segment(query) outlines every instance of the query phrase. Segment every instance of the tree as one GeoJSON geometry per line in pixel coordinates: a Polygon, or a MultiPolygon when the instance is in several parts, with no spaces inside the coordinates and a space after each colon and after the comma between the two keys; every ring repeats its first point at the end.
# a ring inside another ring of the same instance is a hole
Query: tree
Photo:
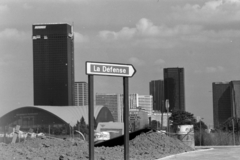
{"type": "Polygon", "coordinates": [[[83,116],[80,120],[80,124],[79,122],[80,128],[80,132],[82,132],[84,134],[88,134],[88,129],[84,118],[83,116]]]}
{"type": "Polygon", "coordinates": [[[160,122],[155,120],[152,120],[151,123],[151,128],[154,130],[160,129],[160,122]]]}
{"type": "Polygon", "coordinates": [[[97,128],[98,124],[98,123],[95,117],[94,118],[94,130],[97,128]]]}
{"type": "Polygon", "coordinates": [[[171,117],[168,119],[171,120],[173,125],[177,126],[178,125],[194,125],[196,123],[196,119],[195,119],[193,114],[185,111],[181,111],[180,110],[176,111],[173,111],[171,117]]]}
{"type": "Polygon", "coordinates": [[[194,128],[195,133],[196,131],[200,131],[200,125],[201,127],[201,131],[206,131],[204,130],[208,128],[206,124],[202,121],[198,121],[200,122],[195,123],[194,128]]]}

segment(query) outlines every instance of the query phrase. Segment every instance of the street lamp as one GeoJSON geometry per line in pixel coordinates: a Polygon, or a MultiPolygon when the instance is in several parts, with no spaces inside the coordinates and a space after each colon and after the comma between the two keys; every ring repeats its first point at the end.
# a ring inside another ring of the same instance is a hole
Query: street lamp
{"type": "Polygon", "coordinates": [[[170,100],[166,99],[165,104],[165,106],[167,110],[167,134],[169,131],[169,101],[170,100]]]}
{"type": "Polygon", "coordinates": [[[203,119],[203,118],[200,117],[199,119],[200,127],[200,147],[201,145],[201,136],[202,138],[201,129],[201,123],[203,119]]]}

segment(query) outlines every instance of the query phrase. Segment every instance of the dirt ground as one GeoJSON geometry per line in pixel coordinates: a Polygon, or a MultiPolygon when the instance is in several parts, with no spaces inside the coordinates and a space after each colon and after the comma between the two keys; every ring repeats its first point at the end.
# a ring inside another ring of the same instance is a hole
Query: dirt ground
{"type": "MultiPolygon", "coordinates": [[[[40,138],[29,139],[24,142],[19,143],[11,144],[0,143],[0,160],[88,160],[89,156],[88,153],[88,142],[84,141],[80,139],[59,139],[47,137],[38,137],[40,138]]],[[[144,133],[138,136],[134,139],[129,142],[130,151],[129,152],[130,156],[130,160],[152,160],[167,156],[168,155],[185,152],[193,150],[193,149],[187,146],[177,139],[166,136],[166,135],[155,132],[149,133],[144,133]]],[[[124,146],[118,146],[114,147],[95,147],[95,160],[123,160],[124,154],[124,146]]]]}

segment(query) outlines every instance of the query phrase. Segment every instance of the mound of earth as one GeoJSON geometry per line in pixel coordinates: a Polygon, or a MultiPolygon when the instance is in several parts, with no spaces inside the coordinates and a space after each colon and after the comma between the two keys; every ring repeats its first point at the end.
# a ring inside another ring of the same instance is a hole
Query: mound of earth
{"type": "MultiPolygon", "coordinates": [[[[38,160],[88,160],[89,157],[88,152],[88,142],[84,141],[80,139],[61,139],[46,137],[39,138],[29,139],[24,142],[19,143],[11,144],[0,143],[0,160],[38,160]]],[[[134,139],[129,142],[129,152],[130,160],[152,160],[160,158],[169,155],[194,150],[177,139],[155,132],[150,133],[144,133],[138,136],[134,139]]],[[[124,160],[124,146],[116,146],[114,147],[95,147],[95,160],[124,160]]]]}

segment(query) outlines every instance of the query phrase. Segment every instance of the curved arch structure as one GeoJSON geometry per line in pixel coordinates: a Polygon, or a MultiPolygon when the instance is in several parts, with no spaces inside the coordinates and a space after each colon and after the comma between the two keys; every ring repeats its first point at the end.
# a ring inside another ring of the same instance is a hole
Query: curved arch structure
{"type": "MultiPolygon", "coordinates": [[[[0,117],[0,125],[3,126],[8,125],[14,122],[16,123],[20,123],[26,125],[30,125],[49,124],[59,124],[66,123],[72,125],[70,126],[75,126],[78,120],[79,122],[82,117],[83,117],[87,125],[88,123],[88,106],[24,106],[26,107],[22,107],[15,109],[0,117]],[[24,118],[28,118],[29,120],[30,121],[25,121],[28,122],[32,124],[25,124],[24,118]]],[[[113,117],[110,111],[107,107],[99,106],[94,106],[94,118],[95,116],[97,122],[105,122],[114,121],[113,117]]]]}

